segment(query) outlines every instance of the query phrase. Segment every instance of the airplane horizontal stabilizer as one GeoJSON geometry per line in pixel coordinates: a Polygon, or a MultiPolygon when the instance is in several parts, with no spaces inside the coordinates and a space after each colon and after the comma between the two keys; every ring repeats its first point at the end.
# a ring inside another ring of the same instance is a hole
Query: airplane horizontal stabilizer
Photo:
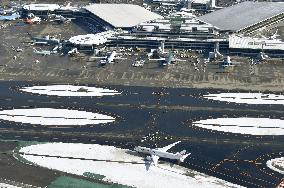
{"type": "Polygon", "coordinates": [[[190,153],[183,155],[182,156],[179,160],[182,162],[184,162],[185,159],[190,155],[192,154],[190,153]]]}

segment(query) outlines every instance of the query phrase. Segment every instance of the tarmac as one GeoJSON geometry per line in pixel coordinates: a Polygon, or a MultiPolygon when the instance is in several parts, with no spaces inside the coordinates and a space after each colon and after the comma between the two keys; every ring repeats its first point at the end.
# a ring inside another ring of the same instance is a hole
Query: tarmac
{"type": "MultiPolygon", "coordinates": [[[[35,36],[56,35],[64,40],[74,35],[88,33],[88,29],[77,23],[73,23],[62,25],[44,23],[37,25],[27,25],[20,21],[1,23],[8,25],[0,30],[0,63],[1,94],[0,103],[1,109],[46,107],[53,108],[65,108],[107,113],[113,115],[117,118],[117,122],[106,126],[85,126],[79,127],[41,126],[4,121],[0,121],[0,138],[4,140],[29,140],[45,142],[58,142],[91,143],[111,145],[129,149],[137,145],[141,145],[153,147],[167,144],[177,140],[183,141],[176,149],[180,151],[186,149],[193,154],[181,165],[234,183],[249,187],[276,187],[281,181],[282,175],[274,172],[266,167],[266,161],[273,158],[282,156],[284,136],[253,136],[219,132],[206,130],[191,126],[192,121],[210,118],[223,117],[239,117],[243,116],[264,117],[283,119],[283,105],[256,105],[238,104],[204,100],[200,96],[205,94],[223,91],[261,91],[282,93],[284,84],[284,65],[281,60],[265,62],[258,65],[250,65],[248,59],[243,57],[232,57],[232,61],[238,62],[236,66],[224,69],[220,68],[220,62],[212,62],[204,64],[204,58],[193,52],[187,53],[190,57],[183,61],[164,67],[155,61],[146,61],[143,68],[130,66],[134,61],[144,56],[146,52],[128,52],[118,51],[127,60],[118,60],[114,63],[101,67],[98,60],[91,60],[90,56],[82,54],[75,57],[63,56],[59,54],[47,56],[40,56],[33,53],[28,32],[35,36]],[[33,85],[51,84],[52,83],[86,84],[103,86],[123,92],[123,96],[97,98],[44,96],[17,91],[19,87],[33,85]],[[195,59],[191,56],[197,56],[202,61],[194,66],[195,59]],[[24,52],[15,52],[17,47],[21,48],[24,52]]],[[[57,177],[66,174],[20,163],[7,151],[11,151],[18,145],[18,141],[1,141],[0,148],[4,153],[0,155],[0,177],[20,183],[43,187],[47,185],[57,177]]],[[[49,46],[42,49],[49,49],[53,46],[49,46]]]]}
{"type": "MultiPolygon", "coordinates": [[[[231,57],[232,61],[235,62],[235,66],[228,68],[220,68],[220,62],[203,63],[205,58],[193,52],[188,52],[189,58],[179,58],[186,61],[181,61],[165,67],[161,67],[159,62],[155,61],[146,61],[144,68],[134,67],[130,66],[136,60],[145,56],[145,52],[129,52],[125,53],[118,50],[117,51],[124,54],[123,59],[118,60],[113,64],[109,64],[104,67],[100,66],[99,60],[94,60],[87,55],[81,54],[75,57],[62,56],[61,54],[53,54],[49,56],[42,56],[33,53],[33,46],[30,46],[30,39],[27,33],[42,37],[47,35],[59,37],[63,39],[69,39],[69,37],[80,34],[88,33],[87,28],[83,28],[79,25],[74,23],[61,25],[48,23],[44,23],[37,25],[27,25],[18,20],[14,22],[10,22],[6,28],[2,28],[3,35],[0,36],[0,40],[3,41],[0,45],[0,79],[5,80],[18,80],[49,81],[67,83],[95,83],[103,85],[122,85],[156,87],[187,88],[209,88],[232,89],[239,89],[263,91],[263,90],[278,91],[282,91],[284,74],[284,65],[281,59],[267,62],[257,65],[251,65],[249,59],[241,57],[231,57]],[[199,64],[194,65],[195,60],[192,56],[197,56],[200,60],[199,64]],[[18,47],[24,50],[22,52],[15,52],[18,47]]],[[[41,46],[42,49],[51,50],[52,46],[45,47],[41,46]]],[[[109,52],[114,49],[105,49],[109,52]]],[[[178,56],[183,52],[180,52],[176,55],[178,56]]]]}

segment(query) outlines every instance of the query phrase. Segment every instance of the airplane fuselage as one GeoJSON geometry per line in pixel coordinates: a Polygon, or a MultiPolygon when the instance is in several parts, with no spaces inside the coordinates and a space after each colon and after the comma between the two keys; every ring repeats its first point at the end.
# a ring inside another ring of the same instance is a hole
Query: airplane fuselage
{"type": "Polygon", "coordinates": [[[134,150],[140,153],[142,153],[153,156],[154,155],[158,156],[162,158],[172,159],[174,160],[178,160],[180,159],[182,155],[178,153],[175,154],[167,152],[156,150],[158,149],[152,149],[144,147],[137,146],[134,150]]]}
{"type": "Polygon", "coordinates": [[[116,53],[114,50],[107,59],[108,64],[109,63],[113,63],[114,59],[115,59],[116,53]]]}

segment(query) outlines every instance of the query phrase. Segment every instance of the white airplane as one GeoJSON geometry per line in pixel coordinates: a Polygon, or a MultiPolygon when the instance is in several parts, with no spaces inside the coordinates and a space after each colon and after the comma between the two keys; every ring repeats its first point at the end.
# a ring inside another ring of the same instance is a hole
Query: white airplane
{"type": "Polygon", "coordinates": [[[107,63],[113,63],[114,60],[116,55],[117,55],[116,51],[114,51],[109,55],[111,56],[107,57],[107,63]]]}
{"type": "Polygon", "coordinates": [[[49,20],[52,22],[63,23],[69,23],[76,18],[65,18],[64,16],[60,15],[55,15],[53,20],[49,20]]]}
{"type": "Polygon", "coordinates": [[[68,55],[70,56],[74,56],[79,53],[77,48],[75,48],[71,49],[69,52],[68,50],[68,55]]]}
{"type": "Polygon", "coordinates": [[[173,52],[169,52],[168,56],[165,58],[164,57],[164,61],[162,65],[165,66],[173,64],[178,61],[181,61],[179,62],[183,61],[187,61],[184,59],[179,59],[175,58],[173,54],[171,53],[173,52]]]}
{"type": "Polygon", "coordinates": [[[29,13],[27,18],[25,19],[26,23],[31,24],[37,23],[38,25],[41,21],[41,18],[37,16],[36,17],[33,13],[29,13]]]}
{"type": "Polygon", "coordinates": [[[275,40],[281,36],[278,34],[278,29],[277,29],[274,34],[270,37],[270,39],[275,40]]]}
{"type": "Polygon", "coordinates": [[[100,61],[101,65],[110,64],[114,63],[114,60],[117,59],[125,59],[127,58],[115,57],[119,54],[115,51],[111,51],[113,52],[109,55],[104,57],[95,57],[101,59],[100,61]]]}
{"type": "Polygon", "coordinates": [[[266,40],[272,40],[281,41],[281,39],[279,39],[280,35],[278,33],[278,29],[276,29],[275,33],[269,37],[263,36],[265,35],[260,35],[261,37],[262,38],[266,40]]]}
{"type": "Polygon", "coordinates": [[[43,50],[39,49],[41,50],[37,50],[36,48],[33,48],[33,52],[38,55],[46,56],[49,55],[57,53],[56,52],[56,51],[43,50]]]}
{"type": "Polygon", "coordinates": [[[223,69],[224,68],[233,66],[233,64],[231,60],[230,56],[226,56],[228,57],[223,61],[221,65],[223,69]]]}
{"type": "Polygon", "coordinates": [[[31,24],[35,24],[33,23],[39,24],[41,22],[41,18],[36,16],[32,18],[27,18],[26,21],[26,23],[31,24]]]}
{"type": "Polygon", "coordinates": [[[153,162],[156,167],[158,165],[158,161],[160,157],[164,158],[177,160],[181,162],[183,162],[191,153],[186,154],[186,150],[184,150],[180,152],[174,153],[176,154],[167,152],[168,150],[177,144],[181,142],[179,141],[169,145],[162,148],[158,148],[152,149],[145,147],[138,146],[134,148],[134,152],[135,151],[139,153],[142,153],[150,155],[151,156],[147,156],[146,159],[153,162]]]}
{"type": "Polygon", "coordinates": [[[153,53],[149,53],[148,56],[150,61],[162,61],[162,66],[166,66],[168,65],[175,64],[175,62],[183,62],[187,60],[185,59],[181,59],[175,58],[172,52],[170,52],[165,56],[167,57],[162,58],[164,57],[160,57],[157,59],[151,59],[150,56],[154,54],[153,53]]]}
{"type": "Polygon", "coordinates": [[[269,57],[269,56],[264,53],[265,52],[261,52],[257,55],[257,59],[260,61],[264,61],[270,58],[269,57]]]}

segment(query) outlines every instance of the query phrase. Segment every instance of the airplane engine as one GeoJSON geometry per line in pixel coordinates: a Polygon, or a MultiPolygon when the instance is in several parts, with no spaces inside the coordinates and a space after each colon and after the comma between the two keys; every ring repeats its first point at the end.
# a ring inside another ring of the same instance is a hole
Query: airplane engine
{"type": "Polygon", "coordinates": [[[147,156],[146,159],[146,160],[151,161],[152,161],[152,157],[151,156],[147,156]]]}

